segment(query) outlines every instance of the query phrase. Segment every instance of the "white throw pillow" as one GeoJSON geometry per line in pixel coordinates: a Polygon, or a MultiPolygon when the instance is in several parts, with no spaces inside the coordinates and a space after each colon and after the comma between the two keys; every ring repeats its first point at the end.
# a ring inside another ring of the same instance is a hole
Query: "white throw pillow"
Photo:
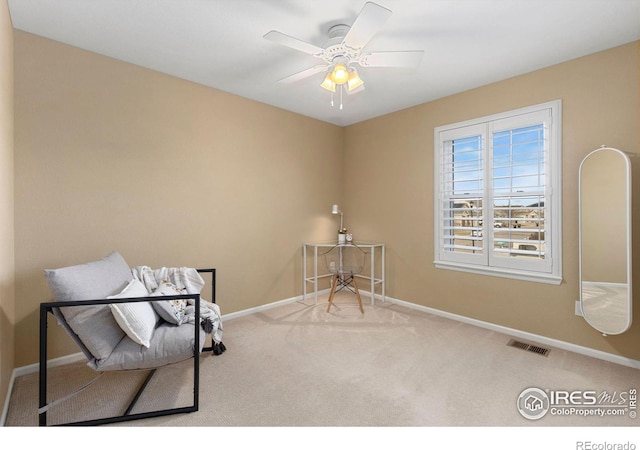
{"type": "MultiPolygon", "coordinates": [[[[149,348],[152,335],[159,317],[149,302],[134,302],[132,303],[119,303],[110,305],[113,316],[118,324],[131,340],[139,344],[149,348]]],[[[147,297],[149,294],[144,285],[139,281],[134,279],[118,294],[106,298],[110,299],[140,297],[147,297]]]]}

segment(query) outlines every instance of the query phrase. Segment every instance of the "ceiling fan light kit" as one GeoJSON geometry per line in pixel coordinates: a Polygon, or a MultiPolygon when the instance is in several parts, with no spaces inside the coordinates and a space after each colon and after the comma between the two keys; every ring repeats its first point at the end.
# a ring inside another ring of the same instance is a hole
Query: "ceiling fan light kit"
{"type": "Polygon", "coordinates": [[[325,89],[335,93],[336,89],[336,86],[341,86],[346,84],[346,86],[349,92],[353,91],[364,84],[363,80],[359,76],[355,68],[349,67],[344,62],[337,62],[327,73],[321,85],[325,89]]]}
{"type": "Polygon", "coordinates": [[[331,93],[331,103],[333,107],[333,94],[338,88],[341,96],[340,109],[342,109],[342,92],[353,93],[359,92],[364,89],[364,82],[353,65],[369,68],[382,67],[394,67],[415,68],[419,65],[422,58],[423,51],[401,51],[361,53],[362,50],[390,17],[392,12],[386,8],[371,2],[367,1],[351,26],[341,24],[332,26],[328,32],[329,39],[323,48],[273,30],[264,35],[265,39],[291,48],[313,56],[324,61],[325,65],[317,65],[313,67],[279,80],[280,83],[288,83],[301,80],[315,75],[320,72],[325,72],[324,80],[319,85],[331,93]]]}

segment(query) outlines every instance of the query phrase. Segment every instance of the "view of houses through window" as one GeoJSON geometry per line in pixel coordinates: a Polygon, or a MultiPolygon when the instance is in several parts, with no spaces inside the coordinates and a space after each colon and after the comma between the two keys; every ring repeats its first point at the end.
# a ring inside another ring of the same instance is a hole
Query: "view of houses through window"
{"type": "MultiPolygon", "coordinates": [[[[545,258],[544,147],[542,125],[493,134],[492,151],[493,172],[492,185],[491,229],[494,255],[501,256],[545,258]]],[[[460,252],[482,253],[486,249],[484,231],[485,210],[482,195],[484,188],[481,135],[468,138],[456,139],[447,143],[450,150],[449,158],[450,192],[449,225],[447,229],[450,238],[445,247],[451,251],[460,252]]]]}
{"type": "Polygon", "coordinates": [[[441,267],[445,267],[487,271],[495,274],[501,273],[507,276],[529,274],[555,282],[559,281],[560,243],[560,142],[559,123],[553,121],[559,115],[559,101],[500,114],[486,118],[436,128],[435,143],[438,152],[436,156],[436,239],[437,243],[435,263],[441,267]]]}

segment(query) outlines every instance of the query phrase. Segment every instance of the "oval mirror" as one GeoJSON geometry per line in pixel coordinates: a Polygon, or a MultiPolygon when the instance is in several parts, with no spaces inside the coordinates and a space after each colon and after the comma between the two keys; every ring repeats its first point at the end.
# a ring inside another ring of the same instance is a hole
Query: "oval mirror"
{"type": "Polygon", "coordinates": [[[631,287],[631,162],[627,154],[613,148],[603,147],[588,154],[581,163],[579,171],[579,221],[580,265],[580,301],[583,317],[594,328],[606,335],[621,334],[631,326],[632,300],[631,287]]]}

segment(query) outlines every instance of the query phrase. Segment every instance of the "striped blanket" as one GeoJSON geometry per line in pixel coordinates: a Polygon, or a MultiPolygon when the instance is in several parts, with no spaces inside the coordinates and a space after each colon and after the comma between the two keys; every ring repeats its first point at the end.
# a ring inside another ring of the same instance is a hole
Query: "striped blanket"
{"type": "MultiPolygon", "coordinates": [[[[164,285],[169,284],[173,285],[178,293],[187,294],[200,294],[205,282],[195,268],[182,267],[170,268],[164,267],[157,269],[153,269],[147,266],[138,266],[131,269],[133,277],[144,284],[149,293],[153,293],[164,285]]],[[[220,309],[218,305],[202,298],[200,300],[200,319],[204,329],[211,334],[214,344],[221,344],[223,328],[221,318],[220,309]]],[[[188,305],[185,301],[183,312],[179,323],[194,323],[195,319],[195,309],[193,300],[189,300],[188,305]]]]}

